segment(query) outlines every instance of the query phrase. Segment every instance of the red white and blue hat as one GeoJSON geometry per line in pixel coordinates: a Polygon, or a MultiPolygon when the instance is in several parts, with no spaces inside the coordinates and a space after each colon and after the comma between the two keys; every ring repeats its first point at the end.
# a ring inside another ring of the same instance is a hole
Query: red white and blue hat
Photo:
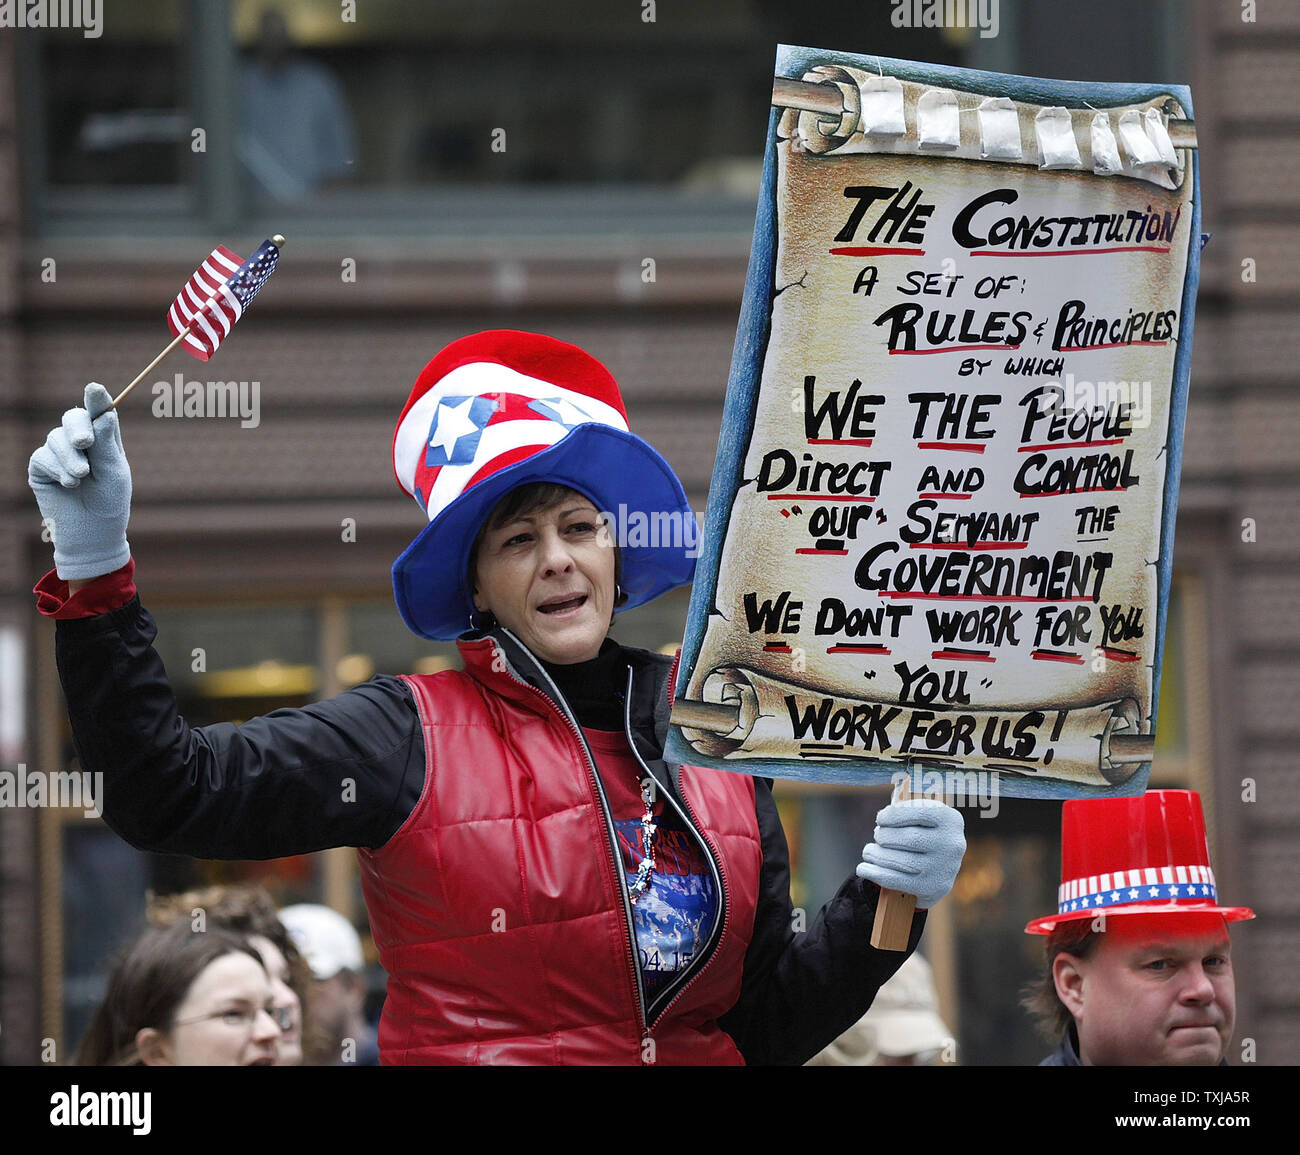
{"type": "Polygon", "coordinates": [[[1065,801],[1062,812],[1062,862],[1057,914],[1029,922],[1025,933],[1050,934],[1060,923],[1094,918],[1100,910],[1108,915],[1209,913],[1221,915],[1227,922],[1255,918],[1253,909],[1218,905],[1217,883],[1211,867],[1200,796],[1187,790],[1156,790],[1139,796],[1065,801]]]}
{"type": "Polygon", "coordinates": [[[696,540],[693,517],[680,481],[658,452],[631,431],[616,381],[603,364],[576,346],[540,334],[493,329],[461,338],[439,352],[420,374],[398,422],[393,441],[393,469],[399,484],[427,514],[429,523],[393,566],[394,594],[402,618],[413,633],[432,640],[452,640],[468,630],[474,608],[467,574],[473,542],[495,504],[515,487],[534,482],[555,482],[581,492],[601,511],[648,523],[690,525],[690,534],[652,545],[620,543],[624,609],[640,605],[692,579],[695,562],[687,553],[696,540]]]}

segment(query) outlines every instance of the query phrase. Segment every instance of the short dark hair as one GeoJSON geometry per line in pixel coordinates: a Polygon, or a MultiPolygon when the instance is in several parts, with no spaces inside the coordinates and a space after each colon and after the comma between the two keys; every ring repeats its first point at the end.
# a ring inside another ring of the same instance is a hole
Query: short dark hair
{"type": "Polygon", "coordinates": [[[122,953],[109,978],[105,995],[74,1057],[77,1065],[100,1066],[140,1065],[142,1061],[135,1044],[136,1034],[144,1028],[170,1031],[176,1011],[197,978],[211,963],[228,954],[245,953],[263,966],[260,955],[239,935],[217,928],[196,933],[185,921],[164,927],[150,926],[122,953]]]}
{"type": "Polygon", "coordinates": [[[1050,1038],[1057,1039],[1073,1021],[1073,1016],[1057,994],[1053,971],[1055,959],[1062,953],[1082,959],[1090,955],[1100,937],[1092,928],[1092,919],[1077,919],[1059,924],[1047,937],[1045,947],[1045,969],[1042,976],[1028,985],[1022,993],[1021,1005],[1037,1019],[1040,1030],[1050,1038]]]}
{"type": "Polygon", "coordinates": [[[569,486],[553,482],[533,482],[515,488],[500,499],[486,519],[476,539],[476,547],[487,532],[497,529],[518,517],[550,508],[575,495],[587,500],[592,500],[569,486]]]}
{"type": "MultiPolygon", "coordinates": [[[[549,509],[575,496],[597,504],[593,499],[569,486],[554,482],[539,481],[522,485],[508,492],[496,505],[485,519],[474,540],[470,553],[467,576],[467,590],[474,589],[478,555],[483,541],[488,533],[505,525],[516,518],[549,509]]],[[[621,552],[615,541],[615,578],[617,594],[614,603],[615,608],[622,606],[628,599],[622,588],[621,552]]]]}

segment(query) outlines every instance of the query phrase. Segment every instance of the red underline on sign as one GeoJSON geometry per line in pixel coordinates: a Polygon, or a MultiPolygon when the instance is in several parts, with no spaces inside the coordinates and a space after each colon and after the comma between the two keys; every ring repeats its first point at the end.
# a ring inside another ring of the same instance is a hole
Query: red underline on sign
{"type": "Polygon", "coordinates": [[[1030,656],[1035,660],[1043,660],[1063,662],[1071,664],[1084,664],[1084,659],[1080,655],[1048,651],[1034,650],[1030,656]]]}
{"type": "Polygon", "coordinates": [[[1140,660],[1140,655],[1132,652],[1119,650],[1103,647],[1102,651],[1105,656],[1114,660],[1122,662],[1131,662],[1140,660]]]}
{"type": "Polygon", "coordinates": [[[969,256],[1020,257],[1031,257],[1069,255],[1084,255],[1126,252],[1145,252],[1168,253],[1171,248],[1156,246],[1119,246],[1107,248],[1052,250],[1017,251],[989,250],[970,250],[969,256]]]}
{"type": "Polygon", "coordinates": [[[971,544],[962,542],[950,543],[924,542],[915,542],[910,544],[910,548],[939,549],[988,550],[1021,549],[1026,548],[1028,543],[1024,541],[1010,542],[985,541],[971,544]]]}
{"type": "Polygon", "coordinates": [[[970,661],[993,662],[997,660],[986,653],[976,653],[957,651],[940,650],[932,652],[932,659],[938,659],[960,661],[970,661]]]}
{"type": "Polygon", "coordinates": [[[788,644],[778,643],[768,643],[764,645],[764,652],[784,653],[788,653],[792,651],[788,644]]]}
{"type": "Polygon", "coordinates": [[[888,655],[892,652],[888,647],[869,645],[837,644],[827,648],[826,652],[830,654],[835,653],[847,653],[888,655]]]}
{"type": "Polygon", "coordinates": [[[1029,498],[1065,495],[1079,493],[1102,492],[1125,492],[1127,487],[1110,488],[1102,486],[1088,488],[1037,493],[1032,494],[1024,493],[1019,494],[1020,498],[1029,498]]]}
{"type": "Polygon", "coordinates": [[[799,548],[795,550],[796,554],[831,556],[843,556],[847,555],[848,549],[828,550],[813,548],[799,548]]]}
{"type": "Polygon", "coordinates": [[[1124,438],[1115,438],[1113,439],[1067,443],[1056,443],[1024,446],[1018,447],[1018,452],[1026,452],[1043,451],[1059,449],[1071,449],[1110,445],[1123,443],[1124,438]]]}
{"type": "Polygon", "coordinates": [[[985,443],[934,442],[917,442],[916,446],[918,449],[945,450],[964,452],[983,453],[985,449],[985,443]]]}
{"type": "Polygon", "coordinates": [[[787,493],[783,494],[767,494],[768,500],[805,499],[810,499],[818,502],[833,501],[873,502],[875,497],[856,495],[827,495],[812,493],[787,493]]]}
{"type": "Polygon", "coordinates": [[[878,596],[902,599],[918,599],[999,602],[1059,602],[1090,601],[1094,600],[1088,595],[1070,597],[1041,597],[1030,595],[957,595],[937,593],[886,590],[878,592],[878,596]]]}
{"type": "Polygon", "coordinates": [[[863,439],[810,439],[806,442],[811,445],[843,445],[869,447],[873,445],[873,439],[869,438],[863,439]]]}
{"type": "Polygon", "coordinates": [[[830,255],[842,255],[860,257],[905,254],[924,255],[925,249],[904,247],[850,246],[834,248],[829,250],[830,255]]]}
{"type": "Polygon", "coordinates": [[[1109,343],[1085,346],[1072,347],[1056,350],[1058,352],[1071,352],[1130,347],[1135,346],[1164,346],[1168,344],[1168,340],[1159,340],[1157,341],[1138,341],[1109,343]]]}
{"type": "Polygon", "coordinates": [[[962,494],[930,493],[918,493],[916,498],[921,499],[960,500],[970,500],[973,495],[968,493],[962,494]]]}
{"type": "Polygon", "coordinates": [[[889,355],[922,355],[962,351],[985,350],[1015,350],[1020,348],[1020,344],[973,344],[971,345],[961,345],[942,348],[913,350],[893,349],[889,350],[889,355]]]}

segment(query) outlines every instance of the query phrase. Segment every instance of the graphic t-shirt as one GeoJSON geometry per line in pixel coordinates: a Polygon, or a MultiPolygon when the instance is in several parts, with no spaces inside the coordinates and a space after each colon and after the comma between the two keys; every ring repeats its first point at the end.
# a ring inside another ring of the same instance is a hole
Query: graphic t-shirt
{"type": "MultiPolygon", "coordinates": [[[[631,906],[647,1002],[685,970],[708,941],[718,914],[718,896],[704,850],[660,792],[654,806],[656,828],[651,852],[655,863],[648,887],[631,906]]],[[[624,733],[584,729],[611,808],[626,882],[635,881],[640,862],[647,855],[641,821],[645,809],[639,786],[645,772],[633,756],[624,733]]]]}

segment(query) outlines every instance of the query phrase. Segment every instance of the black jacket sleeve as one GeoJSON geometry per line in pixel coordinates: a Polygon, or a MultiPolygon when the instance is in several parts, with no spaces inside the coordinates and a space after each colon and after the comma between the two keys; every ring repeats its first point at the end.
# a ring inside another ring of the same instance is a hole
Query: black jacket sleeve
{"type": "Polygon", "coordinates": [[[82,770],[103,775],[100,806],[107,825],[136,848],[208,858],[266,859],[343,846],[380,846],[392,835],[414,806],[424,782],[425,756],[418,712],[402,680],[383,675],[331,699],[297,709],[282,709],[244,723],[192,727],[179,715],[175,696],[153,643],[157,625],[136,598],[122,608],[92,618],[57,622],[56,657],[82,770]]]}
{"type": "Polygon", "coordinates": [[[876,950],[869,942],[880,890],[872,883],[852,875],[802,932],[796,930],[790,894],[789,852],[769,780],[755,778],[756,804],[764,855],[753,937],[745,959],[740,999],[718,1024],[734,1038],[748,1065],[805,1063],[865,1014],[880,987],[916,948],[924,926],[925,912],[915,914],[906,952],[876,950]]]}

